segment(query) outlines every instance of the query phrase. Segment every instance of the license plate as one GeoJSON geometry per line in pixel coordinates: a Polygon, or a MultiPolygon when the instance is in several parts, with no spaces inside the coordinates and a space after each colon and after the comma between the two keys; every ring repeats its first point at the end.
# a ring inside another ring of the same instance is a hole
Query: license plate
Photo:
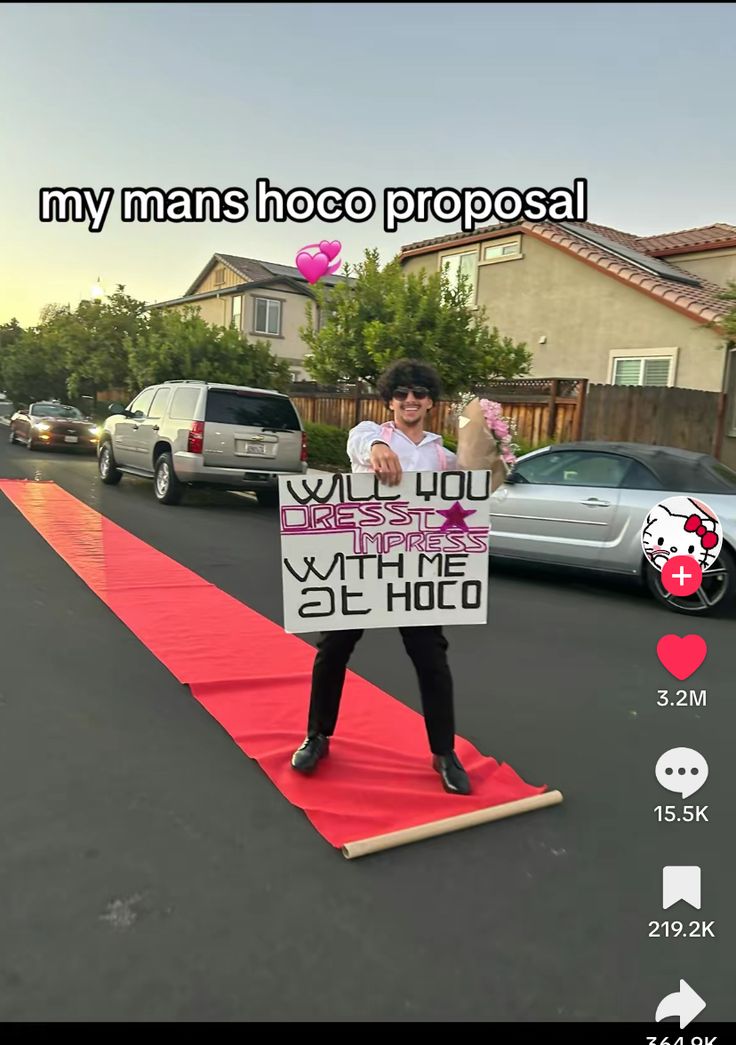
{"type": "Polygon", "coordinates": [[[261,443],[246,443],[244,449],[244,453],[251,456],[266,456],[269,449],[267,444],[261,443]]]}
{"type": "Polygon", "coordinates": [[[66,443],[77,443],[78,441],[78,437],[76,436],[65,436],[64,438],[66,443]]]}

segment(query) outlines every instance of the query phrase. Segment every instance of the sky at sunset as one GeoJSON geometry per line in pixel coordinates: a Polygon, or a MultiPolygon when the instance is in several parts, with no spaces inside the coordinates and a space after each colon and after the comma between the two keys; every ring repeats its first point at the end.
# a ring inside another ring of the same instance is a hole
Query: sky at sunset
{"type": "Polygon", "coordinates": [[[719,222],[736,222],[736,120],[734,116],[733,41],[736,37],[736,6],[633,4],[206,4],[10,4],[0,8],[3,161],[0,169],[0,324],[15,316],[24,325],[34,324],[46,303],[78,304],[99,278],[105,291],[124,283],[129,294],[148,302],[181,296],[215,251],[292,265],[300,247],[326,238],[341,240],[343,261],[357,263],[367,247],[377,247],[384,261],[411,241],[458,231],[461,225],[414,221],[384,232],[380,200],[385,187],[569,187],[577,177],[588,179],[589,220],[644,235],[719,222]],[[243,187],[252,197],[258,177],[284,188],[366,187],[380,203],[369,223],[268,222],[122,223],[117,200],[123,187],[243,187]],[[39,193],[43,187],[111,187],[117,193],[102,231],[92,234],[84,224],[39,221],[39,193]]]}

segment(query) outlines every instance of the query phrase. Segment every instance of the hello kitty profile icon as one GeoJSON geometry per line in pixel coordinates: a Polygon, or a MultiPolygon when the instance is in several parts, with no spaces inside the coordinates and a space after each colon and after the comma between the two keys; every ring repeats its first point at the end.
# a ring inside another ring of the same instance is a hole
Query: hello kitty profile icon
{"type": "Polygon", "coordinates": [[[649,511],[641,531],[641,540],[644,553],[649,562],[660,572],[675,557],[688,556],[695,559],[702,570],[706,570],[716,562],[722,545],[723,537],[722,527],[717,516],[708,505],[697,499],[685,496],[676,496],[659,503],[649,511]]]}

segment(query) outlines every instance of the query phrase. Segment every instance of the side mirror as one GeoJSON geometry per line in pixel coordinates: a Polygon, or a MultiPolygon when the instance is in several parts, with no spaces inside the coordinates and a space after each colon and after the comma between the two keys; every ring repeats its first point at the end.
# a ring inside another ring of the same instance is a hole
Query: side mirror
{"type": "Polygon", "coordinates": [[[516,472],[512,472],[505,478],[505,483],[510,484],[521,484],[526,481],[516,472]]]}
{"type": "Polygon", "coordinates": [[[117,402],[112,402],[108,408],[108,414],[112,416],[117,415],[124,415],[126,411],[123,405],[117,402]]]}

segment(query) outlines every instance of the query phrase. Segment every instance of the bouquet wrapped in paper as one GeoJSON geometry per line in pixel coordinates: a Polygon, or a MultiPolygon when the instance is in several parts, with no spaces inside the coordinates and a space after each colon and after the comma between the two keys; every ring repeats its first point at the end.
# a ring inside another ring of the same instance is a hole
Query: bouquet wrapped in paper
{"type": "Polygon", "coordinates": [[[458,442],[457,446],[458,468],[462,470],[490,470],[492,491],[496,490],[505,480],[506,476],[516,461],[515,451],[519,448],[514,444],[515,426],[511,420],[504,417],[501,404],[486,399],[472,398],[461,403],[458,409],[458,442]]]}

